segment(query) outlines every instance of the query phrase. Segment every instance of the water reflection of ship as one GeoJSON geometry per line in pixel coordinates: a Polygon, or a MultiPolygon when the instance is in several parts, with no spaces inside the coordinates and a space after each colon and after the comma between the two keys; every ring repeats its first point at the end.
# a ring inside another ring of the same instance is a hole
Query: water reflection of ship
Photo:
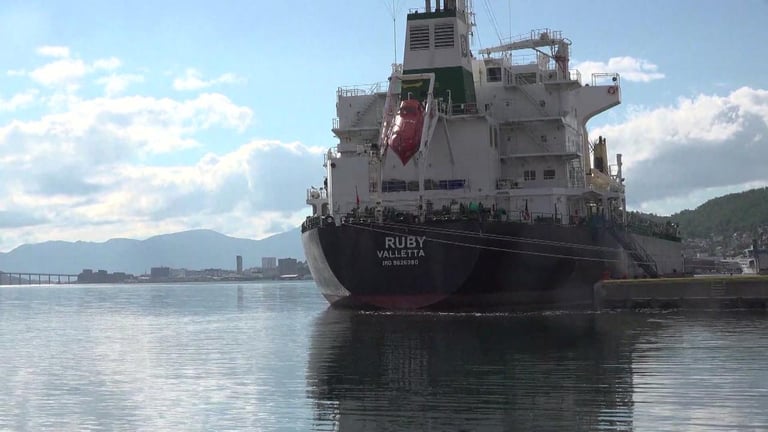
{"type": "Polygon", "coordinates": [[[328,310],[315,321],[307,377],[307,388],[314,405],[316,421],[340,431],[387,431],[424,430],[459,431],[559,430],[594,430],[599,428],[632,429],[631,338],[618,329],[629,327],[619,325],[620,315],[571,314],[530,316],[497,315],[493,316],[414,314],[395,315],[328,310]]]}

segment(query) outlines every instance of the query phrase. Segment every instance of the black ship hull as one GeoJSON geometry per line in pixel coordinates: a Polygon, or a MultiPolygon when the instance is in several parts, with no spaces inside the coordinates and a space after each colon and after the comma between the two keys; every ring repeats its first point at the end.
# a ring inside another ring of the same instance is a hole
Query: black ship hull
{"type": "Polygon", "coordinates": [[[629,277],[622,247],[615,233],[604,227],[466,220],[434,221],[420,224],[362,223],[324,224],[303,230],[302,239],[309,266],[321,293],[333,306],[358,308],[465,310],[510,310],[580,308],[591,307],[594,283],[605,277],[629,277]]]}

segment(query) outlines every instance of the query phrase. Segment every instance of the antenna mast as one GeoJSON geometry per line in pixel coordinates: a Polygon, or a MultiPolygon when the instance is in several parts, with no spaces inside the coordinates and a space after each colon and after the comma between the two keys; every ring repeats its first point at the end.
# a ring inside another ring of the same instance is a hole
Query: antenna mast
{"type": "Polygon", "coordinates": [[[469,41],[471,45],[474,45],[476,37],[479,43],[479,36],[476,36],[474,29],[476,28],[476,17],[475,17],[473,0],[465,0],[464,5],[465,13],[467,18],[468,24],[468,36],[470,39],[469,41]]]}
{"type": "Polygon", "coordinates": [[[392,13],[393,19],[393,64],[397,64],[397,35],[396,18],[394,10],[394,5],[393,7],[393,15],[392,13]]]}
{"type": "Polygon", "coordinates": [[[387,5],[393,20],[393,52],[394,56],[393,60],[393,64],[397,64],[397,27],[396,22],[397,14],[400,8],[398,0],[391,0],[385,3],[387,5]]]}

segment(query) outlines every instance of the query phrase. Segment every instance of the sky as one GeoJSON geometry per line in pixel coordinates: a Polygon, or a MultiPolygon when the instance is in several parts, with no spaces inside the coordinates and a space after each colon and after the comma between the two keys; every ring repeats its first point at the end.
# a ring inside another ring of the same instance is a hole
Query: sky
{"type": "MultiPolygon", "coordinates": [[[[305,201],[307,187],[323,184],[323,152],[337,143],[331,132],[337,87],[386,81],[392,62],[401,60],[407,9],[424,7],[422,0],[310,1],[277,2],[177,0],[96,1],[3,0],[0,6],[0,232],[0,253],[21,245],[52,240],[101,242],[113,238],[142,238],[192,229],[212,229],[231,236],[257,239],[294,228],[310,213],[305,201]]],[[[665,215],[693,208],[716,196],[768,185],[768,25],[768,0],[663,0],[594,2],[473,0],[478,25],[472,45],[473,51],[534,29],[552,28],[572,40],[572,66],[588,78],[592,72],[620,72],[623,104],[589,121],[590,137],[607,136],[610,159],[622,152],[629,209],[665,215]]]]}

